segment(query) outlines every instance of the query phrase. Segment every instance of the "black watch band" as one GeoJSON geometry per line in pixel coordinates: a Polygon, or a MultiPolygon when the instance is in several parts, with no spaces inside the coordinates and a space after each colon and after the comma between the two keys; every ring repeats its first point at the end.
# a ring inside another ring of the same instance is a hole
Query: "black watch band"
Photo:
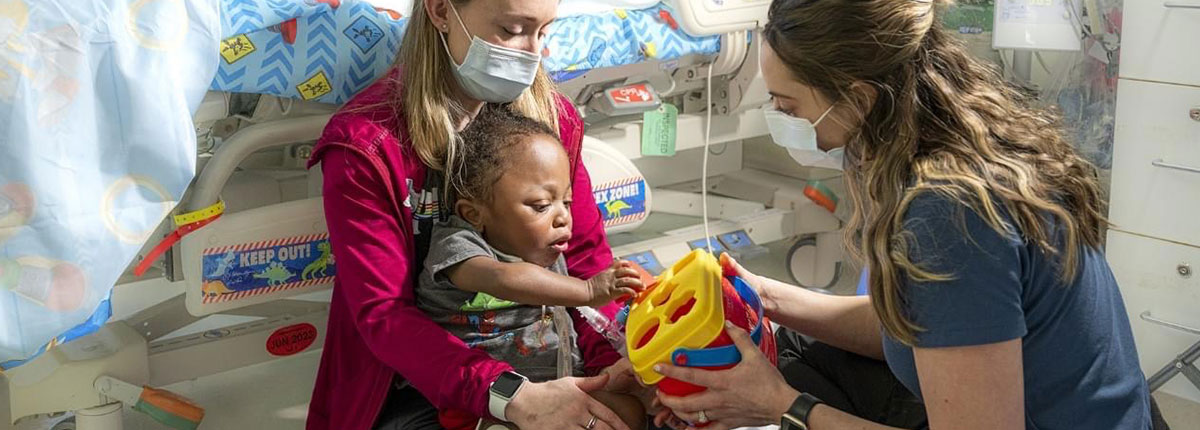
{"type": "Polygon", "coordinates": [[[808,422],[810,413],[815,406],[824,402],[812,395],[807,393],[801,393],[794,402],[782,418],[780,426],[782,430],[808,430],[808,422]]]}

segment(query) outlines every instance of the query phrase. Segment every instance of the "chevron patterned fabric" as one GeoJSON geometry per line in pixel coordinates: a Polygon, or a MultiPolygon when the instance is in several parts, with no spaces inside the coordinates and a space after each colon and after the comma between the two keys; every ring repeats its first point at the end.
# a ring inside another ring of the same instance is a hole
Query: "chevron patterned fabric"
{"type": "MultiPolygon", "coordinates": [[[[384,73],[391,65],[399,46],[407,18],[399,12],[375,7],[367,0],[221,0],[222,22],[221,63],[210,89],[221,91],[257,93],[337,104],[343,103],[384,73]]],[[[562,17],[554,23],[543,47],[543,64],[559,82],[569,80],[590,69],[631,64],[653,59],[668,60],[691,54],[712,55],[720,49],[720,36],[694,37],[681,31],[669,6],[661,3],[648,8],[633,10],[616,9],[602,14],[562,17]]]]}

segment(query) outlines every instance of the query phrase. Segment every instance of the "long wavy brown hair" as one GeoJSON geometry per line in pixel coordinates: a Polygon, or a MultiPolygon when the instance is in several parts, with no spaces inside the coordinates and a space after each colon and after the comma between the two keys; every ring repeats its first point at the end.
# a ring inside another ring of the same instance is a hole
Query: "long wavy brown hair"
{"type": "Polygon", "coordinates": [[[980,214],[992,228],[1003,234],[1015,234],[1056,258],[1064,285],[1076,277],[1083,247],[1100,247],[1107,220],[1095,167],[1081,157],[1064,137],[1058,115],[1032,107],[1034,102],[1008,85],[995,69],[970,56],[963,44],[943,30],[939,17],[944,4],[926,0],[774,0],[762,35],[797,80],[814,88],[827,99],[850,104],[854,123],[846,148],[846,181],[854,211],[846,227],[847,248],[869,269],[870,300],[888,335],[912,346],[919,328],[904,312],[903,284],[910,281],[933,282],[950,279],[954,274],[931,273],[910,260],[911,235],[903,229],[906,209],[915,196],[934,192],[954,199],[980,214]]]}

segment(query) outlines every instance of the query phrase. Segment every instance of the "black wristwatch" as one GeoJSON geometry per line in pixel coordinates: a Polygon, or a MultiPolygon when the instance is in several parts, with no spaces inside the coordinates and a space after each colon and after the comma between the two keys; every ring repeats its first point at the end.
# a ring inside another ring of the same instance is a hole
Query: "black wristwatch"
{"type": "Polygon", "coordinates": [[[781,430],[808,430],[808,421],[810,413],[815,406],[824,402],[808,393],[801,393],[783,416],[780,424],[781,430]]]}
{"type": "Polygon", "coordinates": [[[505,412],[508,405],[528,380],[523,376],[517,373],[510,371],[506,371],[499,376],[491,385],[489,389],[489,411],[494,418],[503,421],[509,421],[505,412]]]}

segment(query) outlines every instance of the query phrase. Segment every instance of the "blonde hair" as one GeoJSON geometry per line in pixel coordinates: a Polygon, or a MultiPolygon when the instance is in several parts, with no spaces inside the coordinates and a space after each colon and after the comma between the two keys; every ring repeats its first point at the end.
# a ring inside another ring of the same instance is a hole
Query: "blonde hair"
{"type": "MultiPolygon", "coordinates": [[[[390,101],[396,115],[400,115],[405,119],[408,135],[414,152],[427,167],[441,171],[452,164],[462,142],[458,139],[455,123],[468,113],[452,96],[454,88],[453,63],[445,49],[438,30],[430,19],[422,1],[415,0],[396,61],[402,69],[397,85],[400,90],[394,92],[390,101]]],[[[510,109],[545,124],[558,134],[558,111],[556,99],[556,87],[540,66],[533,85],[508,105],[510,109]]],[[[447,0],[458,6],[464,5],[471,0],[447,0]]],[[[445,181],[452,181],[449,174],[445,181]]]]}
{"type": "Polygon", "coordinates": [[[951,198],[976,212],[1000,234],[1017,234],[1057,260],[1063,282],[1075,279],[1083,246],[1099,248],[1107,221],[1094,166],[1082,159],[1064,137],[1058,116],[1032,107],[1032,102],[1006,84],[994,69],[971,57],[961,43],[944,31],[936,15],[941,8],[927,0],[774,0],[763,36],[797,80],[814,87],[826,98],[849,104],[857,117],[846,146],[846,177],[853,213],[846,228],[847,248],[869,268],[870,299],[887,334],[911,346],[919,329],[905,312],[902,286],[906,281],[931,282],[949,280],[954,274],[931,273],[910,260],[911,233],[904,231],[904,216],[910,202],[921,193],[934,193],[951,198]],[[853,87],[865,84],[875,89],[875,97],[853,87]]]}

